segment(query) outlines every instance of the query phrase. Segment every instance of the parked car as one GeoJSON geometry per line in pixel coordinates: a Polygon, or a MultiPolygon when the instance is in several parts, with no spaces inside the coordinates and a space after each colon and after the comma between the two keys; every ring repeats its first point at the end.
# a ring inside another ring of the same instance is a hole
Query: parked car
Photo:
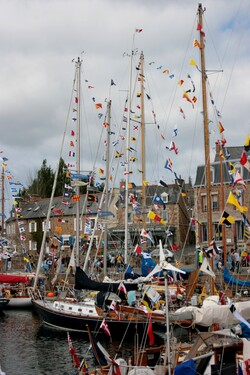
{"type": "MultiPolygon", "coordinates": [[[[169,250],[166,248],[163,249],[165,255],[165,259],[169,262],[173,262],[174,260],[174,256],[173,252],[169,250]]],[[[153,250],[150,253],[152,258],[155,257],[159,257],[160,253],[160,251],[158,248],[153,250]]]]}

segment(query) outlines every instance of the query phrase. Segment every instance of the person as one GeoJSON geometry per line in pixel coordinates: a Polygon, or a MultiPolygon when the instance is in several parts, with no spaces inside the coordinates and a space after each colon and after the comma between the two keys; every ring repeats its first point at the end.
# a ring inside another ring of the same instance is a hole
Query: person
{"type": "Polygon", "coordinates": [[[231,255],[230,253],[231,257],[231,266],[230,271],[234,272],[235,268],[235,255],[234,257],[235,250],[233,249],[231,249],[231,255]]]}
{"type": "Polygon", "coordinates": [[[237,273],[239,273],[240,263],[240,256],[238,250],[236,249],[234,253],[235,265],[235,269],[237,273]]]}
{"type": "Polygon", "coordinates": [[[199,247],[198,252],[198,262],[199,266],[201,266],[203,262],[203,254],[201,249],[199,247]]]}
{"type": "Polygon", "coordinates": [[[250,266],[250,254],[248,251],[248,254],[246,258],[247,260],[247,266],[250,266]]]}

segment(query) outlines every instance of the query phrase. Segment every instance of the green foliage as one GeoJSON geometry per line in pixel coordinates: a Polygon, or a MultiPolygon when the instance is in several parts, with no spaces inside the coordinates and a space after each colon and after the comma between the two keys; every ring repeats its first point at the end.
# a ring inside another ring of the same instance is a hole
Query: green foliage
{"type": "MultiPolygon", "coordinates": [[[[22,191],[20,195],[24,198],[34,196],[41,198],[47,198],[51,197],[54,182],[55,178],[55,173],[50,166],[47,165],[47,161],[48,160],[44,159],[41,166],[40,170],[38,170],[36,175],[31,181],[28,189],[22,191]]],[[[64,192],[65,183],[70,185],[70,179],[67,172],[68,170],[67,166],[62,158],[61,158],[59,162],[58,174],[57,179],[55,191],[55,196],[62,196],[64,192]]],[[[87,190],[86,186],[80,188],[80,194],[85,194],[87,190]]],[[[94,186],[94,178],[92,178],[89,186],[94,186]]],[[[104,184],[103,186],[97,189],[102,192],[104,184]]],[[[90,177],[92,174],[90,172],[90,177]]]]}
{"type": "MultiPolygon", "coordinates": [[[[48,160],[44,159],[41,167],[38,171],[35,177],[32,181],[27,190],[28,195],[32,196],[36,196],[40,198],[49,198],[51,195],[54,182],[55,178],[55,173],[50,166],[47,165],[47,161],[48,160]]],[[[59,164],[58,176],[56,186],[55,192],[55,196],[59,196],[63,194],[64,184],[66,180],[66,170],[67,166],[61,157],[59,164]]]]}

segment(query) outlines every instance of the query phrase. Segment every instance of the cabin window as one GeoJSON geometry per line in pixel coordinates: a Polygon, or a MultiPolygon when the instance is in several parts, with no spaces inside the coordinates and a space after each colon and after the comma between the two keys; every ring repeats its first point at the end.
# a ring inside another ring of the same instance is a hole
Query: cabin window
{"type": "Polygon", "coordinates": [[[32,232],[37,232],[37,223],[34,221],[33,221],[29,223],[29,230],[30,234],[32,232]]]}
{"type": "Polygon", "coordinates": [[[69,310],[72,310],[72,307],[69,307],[69,310]]]}
{"type": "MultiPolygon", "coordinates": [[[[43,221],[42,224],[42,230],[44,233],[46,221],[43,221]]],[[[47,230],[51,229],[51,223],[49,220],[47,230]]]]}
{"type": "Polygon", "coordinates": [[[79,307],[78,312],[82,312],[82,308],[81,310],[79,307]]]}

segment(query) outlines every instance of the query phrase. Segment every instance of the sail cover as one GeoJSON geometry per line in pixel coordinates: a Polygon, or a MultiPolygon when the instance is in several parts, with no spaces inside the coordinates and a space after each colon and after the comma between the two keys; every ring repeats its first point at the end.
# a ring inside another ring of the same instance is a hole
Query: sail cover
{"type": "Polygon", "coordinates": [[[17,283],[26,283],[30,280],[29,279],[28,275],[18,275],[4,274],[0,274],[0,283],[6,283],[10,284],[17,283]]]}
{"type": "MultiPolygon", "coordinates": [[[[107,282],[100,282],[93,280],[90,279],[87,275],[80,267],[76,267],[75,282],[75,289],[79,290],[83,289],[88,290],[103,291],[112,292],[117,294],[119,291],[120,282],[113,283],[107,282]]],[[[134,290],[138,290],[138,284],[136,283],[123,283],[127,291],[134,290]]]]}
{"type": "Polygon", "coordinates": [[[229,285],[236,285],[240,286],[249,287],[250,285],[250,281],[246,281],[238,279],[232,276],[229,272],[227,268],[225,268],[224,271],[224,281],[229,285]]]}

